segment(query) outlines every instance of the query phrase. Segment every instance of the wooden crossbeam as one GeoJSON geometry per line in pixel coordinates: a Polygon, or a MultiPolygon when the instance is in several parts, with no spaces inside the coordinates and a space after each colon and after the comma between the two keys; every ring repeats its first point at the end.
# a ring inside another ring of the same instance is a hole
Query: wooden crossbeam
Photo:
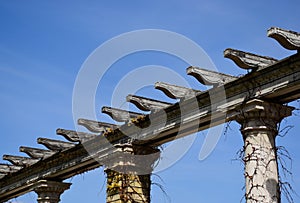
{"type": "Polygon", "coordinates": [[[55,151],[60,151],[65,150],[71,148],[75,146],[75,144],[68,142],[67,142],[56,140],[44,138],[38,138],[37,140],[38,144],[42,144],[48,148],[49,149],[55,151]]]}
{"type": "Polygon", "coordinates": [[[226,49],[224,52],[224,57],[233,60],[240,68],[247,69],[255,70],[259,68],[268,66],[273,64],[277,62],[278,60],[275,59],[270,57],[257,55],[251,53],[233,49],[226,49]]]}
{"type": "Polygon", "coordinates": [[[188,75],[194,76],[201,84],[206,85],[211,85],[215,87],[216,87],[220,86],[237,79],[237,77],[209,70],[201,68],[190,66],[186,71],[188,75]]]}
{"type": "Polygon", "coordinates": [[[3,160],[6,160],[12,163],[13,165],[27,167],[25,166],[29,166],[38,162],[40,160],[38,159],[34,159],[26,157],[10,155],[3,155],[3,160]]]}
{"type": "Polygon", "coordinates": [[[131,119],[132,118],[136,118],[136,117],[144,115],[144,114],[139,113],[130,111],[128,111],[116,108],[111,107],[103,106],[101,110],[101,112],[106,114],[110,116],[112,119],[118,122],[125,122],[131,119]]]}
{"type": "Polygon", "coordinates": [[[148,98],[134,95],[129,95],[126,97],[126,101],[135,104],[140,110],[147,111],[156,111],[162,109],[167,108],[167,107],[172,105],[172,103],[165,102],[148,98]]]}
{"type": "Polygon", "coordinates": [[[29,156],[36,159],[44,159],[53,155],[57,152],[54,151],[41,149],[29,147],[21,146],[19,149],[20,152],[24,152],[25,153],[29,156]]]}
{"type": "Polygon", "coordinates": [[[276,27],[271,27],[267,32],[268,37],[274,38],[275,40],[285,48],[291,50],[299,50],[300,48],[300,33],[299,33],[292,31],[286,30],[276,27]]]}
{"type": "Polygon", "coordinates": [[[96,121],[85,119],[78,119],[78,124],[83,126],[87,128],[90,131],[96,133],[101,133],[105,132],[108,128],[113,129],[119,128],[118,127],[118,125],[113,124],[109,123],[96,121]]]}
{"type": "Polygon", "coordinates": [[[57,135],[61,135],[69,141],[72,142],[78,142],[82,143],[95,138],[97,135],[89,133],[73,131],[74,130],[68,130],[59,128],[56,131],[56,133],[57,135]]]}
{"type": "Polygon", "coordinates": [[[201,91],[188,88],[180,86],[170,84],[162,82],[156,82],[155,85],[155,89],[161,90],[163,92],[170,98],[175,99],[187,99],[193,97],[195,97],[195,95],[201,93],[201,91]]]}
{"type": "Polygon", "coordinates": [[[16,172],[23,168],[24,167],[18,166],[17,166],[6,164],[0,164],[0,173],[4,174],[8,174],[16,172]]]}

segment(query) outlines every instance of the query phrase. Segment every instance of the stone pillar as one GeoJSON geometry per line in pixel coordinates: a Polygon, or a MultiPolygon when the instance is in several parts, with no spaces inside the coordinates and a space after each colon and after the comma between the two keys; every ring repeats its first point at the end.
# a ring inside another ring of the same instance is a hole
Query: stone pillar
{"type": "Polygon", "coordinates": [[[38,197],[37,201],[40,203],[56,203],[60,202],[60,195],[66,190],[70,188],[71,183],[67,183],[52,181],[44,180],[42,180],[38,182],[33,186],[33,190],[37,193],[38,197]]]}
{"type": "Polygon", "coordinates": [[[247,203],[280,203],[281,201],[279,183],[279,179],[277,157],[275,138],[278,133],[277,126],[284,117],[290,116],[294,108],[279,104],[270,103],[259,100],[252,100],[241,106],[236,109],[233,114],[235,114],[234,119],[241,124],[241,130],[244,142],[244,154],[246,189],[245,197],[247,203]]]}
{"type": "Polygon", "coordinates": [[[151,178],[151,174],[154,166],[155,161],[159,158],[160,153],[158,149],[149,147],[142,147],[134,146],[130,144],[123,144],[116,146],[120,151],[110,158],[110,162],[106,164],[107,169],[105,171],[107,175],[107,194],[106,203],[150,203],[151,178]]]}

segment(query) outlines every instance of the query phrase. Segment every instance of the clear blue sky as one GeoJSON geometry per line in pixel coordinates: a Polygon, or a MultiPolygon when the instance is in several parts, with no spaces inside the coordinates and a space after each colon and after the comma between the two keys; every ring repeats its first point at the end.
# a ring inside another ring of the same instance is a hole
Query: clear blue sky
{"type": "MultiPolygon", "coordinates": [[[[20,145],[40,147],[35,141],[39,137],[62,139],[54,133],[57,128],[75,129],[72,114],[72,95],[74,83],[80,67],[92,51],[106,41],[120,34],[139,29],[163,29],[179,33],[193,40],[203,48],[221,72],[236,75],[245,74],[244,70],[240,69],[229,60],[223,58],[223,50],[230,47],[282,59],[296,52],[284,50],[275,40],[266,37],[266,32],[272,25],[300,32],[300,2],[296,0],[278,1],[223,1],[219,0],[203,1],[190,0],[170,1],[145,1],[141,0],[121,1],[72,0],[58,1],[53,0],[41,1],[1,0],[0,5],[0,93],[1,132],[0,154],[25,155],[17,151],[20,145]]],[[[198,157],[205,133],[200,131],[197,139],[186,155],[172,167],[158,173],[164,182],[154,177],[154,181],[162,184],[169,198],[157,187],[153,185],[152,198],[154,203],[167,202],[177,203],[188,202],[239,202],[243,196],[243,167],[238,161],[232,161],[243,144],[238,125],[232,122],[230,131],[222,136],[212,154],[201,162],[198,157]]],[[[185,75],[186,64],[162,54],[148,54],[134,56],[117,64],[111,77],[103,81],[103,87],[97,95],[95,107],[101,120],[112,122],[106,115],[100,115],[101,105],[110,105],[111,89],[117,80],[128,71],[143,65],[155,64],[168,66],[191,82],[192,88],[205,89],[190,76],[185,75]]],[[[105,202],[105,176],[102,168],[72,178],[66,181],[73,183],[70,189],[62,195],[62,202],[72,203],[91,202],[105,202]]],[[[286,146],[293,159],[293,179],[288,179],[292,184],[296,192],[300,193],[300,178],[299,117],[293,116],[282,124],[295,125],[286,137],[277,139],[278,145],[286,146]]],[[[36,202],[36,194],[30,193],[17,198],[13,202],[31,203],[36,202]]],[[[155,91],[148,88],[144,96],[167,99],[155,91]]],[[[300,201],[300,197],[294,196],[296,202],[300,201]]],[[[290,104],[299,108],[299,103],[290,104]]]]}

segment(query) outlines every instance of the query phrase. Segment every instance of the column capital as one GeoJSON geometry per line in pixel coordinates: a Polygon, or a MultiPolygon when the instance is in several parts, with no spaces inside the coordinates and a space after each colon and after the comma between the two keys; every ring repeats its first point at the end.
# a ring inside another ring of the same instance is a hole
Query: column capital
{"type": "Polygon", "coordinates": [[[60,200],[60,195],[66,190],[70,188],[71,184],[72,183],[66,183],[54,181],[44,180],[40,180],[32,186],[33,190],[38,194],[38,202],[41,203],[58,203],[60,200]]]}
{"type": "Polygon", "coordinates": [[[113,146],[119,150],[111,155],[108,160],[105,164],[106,168],[125,174],[147,175],[152,173],[154,167],[154,163],[159,159],[160,155],[160,150],[155,147],[146,146],[142,146],[129,143],[119,144],[113,146]]]}
{"type": "Polygon", "coordinates": [[[228,110],[227,119],[228,121],[232,120],[236,120],[237,122],[241,124],[241,130],[243,134],[250,130],[253,131],[257,130],[262,131],[262,130],[273,131],[277,134],[277,125],[282,119],[291,115],[294,108],[286,105],[269,102],[257,99],[254,99],[236,107],[232,110],[228,110]]]}

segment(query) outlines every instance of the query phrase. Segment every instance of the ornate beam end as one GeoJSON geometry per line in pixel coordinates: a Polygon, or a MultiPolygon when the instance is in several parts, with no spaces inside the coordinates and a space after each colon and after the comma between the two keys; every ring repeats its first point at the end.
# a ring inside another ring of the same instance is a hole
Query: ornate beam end
{"type": "Polygon", "coordinates": [[[39,159],[44,159],[49,157],[55,154],[56,152],[54,151],[42,149],[34,148],[29,147],[21,146],[19,149],[20,152],[24,152],[25,153],[32,158],[39,159]]]}
{"type": "MultiPolygon", "coordinates": [[[[131,118],[135,118],[139,116],[144,115],[144,114],[139,113],[115,108],[104,106],[103,105],[101,112],[106,114],[110,116],[113,119],[118,122],[125,122],[131,119],[131,118]]],[[[116,128],[116,126],[108,126],[108,128],[116,128]]]]}
{"type": "Polygon", "coordinates": [[[285,48],[291,50],[300,50],[300,33],[292,31],[286,30],[276,27],[271,27],[267,32],[267,36],[272,38],[274,39],[285,48]]]}
{"type": "Polygon", "coordinates": [[[233,76],[217,72],[201,68],[191,66],[189,67],[188,67],[186,71],[188,75],[190,75],[196,78],[201,84],[206,85],[211,85],[215,87],[217,87],[223,85],[236,79],[238,78],[233,76]]]}
{"type": "Polygon", "coordinates": [[[255,70],[262,67],[266,67],[273,64],[277,62],[278,60],[275,59],[270,57],[257,55],[252,53],[242,51],[228,48],[224,52],[224,57],[233,60],[234,63],[241,68],[255,70]]]}
{"type": "Polygon", "coordinates": [[[197,94],[201,92],[201,91],[196,90],[184,87],[179,86],[166,83],[162,82],[156,82],[155,85],[155,89],[161,90],[164,94],[170,98],[175,99],[184,99],[193,97],[197,94]]]}
{"type": "Polygon", "coordinates": [[[79,132],[71,130],[61,129],[60,128],[56,130],[56,134],[59,135],[61,135],[69,141],[72,142],[77,142],[82,143],[92,139],[96,137],[97,136],[96,134],[92,134],[83,132],[79,132]]]}
{"type": "Polygon", "coordinates": [[[41,144],[45,146],[49,149],[55,151],[60,151],[71,148],[75,146],[75,144],[68,142],[61,141],[57,140],[55,140],[44,138],[38,138],[37,141],[38,144],[41,144]]]}
{"type": "Polygon", "coordinates": [[[165,102],[148,98],[134,95],[129,95],[126,97],[126,101],[129,102],[130,102],[137,106],[137,108],[138,108],[143,111],[157,111],[161,109],[167,108],[167,107],[172,105],[172,103],[165,102]]]}
{"type": "Polygon", "coordinates": [[[10,162],[14,165],[19,166],[24,166],[24,167],[32,165],[38,162],[40,160],[38,159],[34,159],[26,157],[17,156],[9,155],[3,155],[3,160],[6,160],[10,162]]]}

